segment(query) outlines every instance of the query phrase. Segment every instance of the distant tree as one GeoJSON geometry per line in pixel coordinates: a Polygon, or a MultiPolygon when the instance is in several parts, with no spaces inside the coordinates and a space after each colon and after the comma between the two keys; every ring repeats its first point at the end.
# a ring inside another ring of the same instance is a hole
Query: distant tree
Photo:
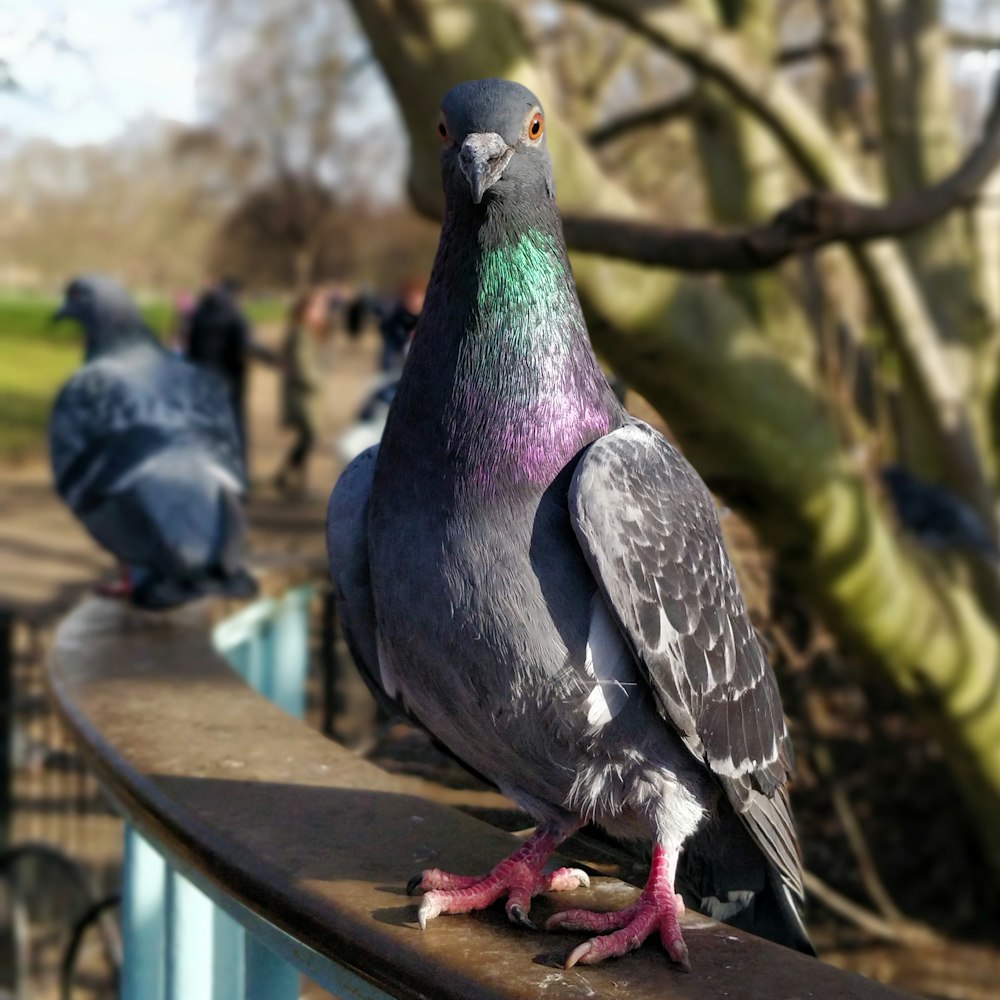
{"type": "Polygon", "coordinates": [[[114,274],[133,287],[163,291],[195,286],[203,278],[207,249],[221,214],[219,203],[204,195],[200,173],[193,164],[178,163],[172,155],[173,128],[151,120],[130,129],[106,146],[65,147],[42,139],[11,144],[6,156],[0,154],[0,262],[55,288],[72,273],[97,270],[114,274]]]}
{"type": "Polygon", "coordinates": [[[372,195],[372,176],[385,171],[388,152],[375,125],[367,130],[355,120],[367,114],[365,84],[375,66],[345,4],[311,0],[260,0],[253,4],[235,4],[229,0],[201,0],[194,5],[204,14],[207,40],[224,33],[228,44],[205,63],[209,108],[211,141],[187,145],[186,154],[239,155],[242,169],[228,176],[237,203],[216,246],[236,252],[230,237],[234,228],[275,240],[274,247],[287,254],[291,285],[301,286],[330,268],[329,256],[337,253],[334,225],[337,204],[372,195]]]}
{"type": "Polygon", "coordinates": [[[249,193],[224,219],[216,236],[210,258],[210,268],[215,273],[236,273],[249,283],[274,288],[304,286],[352,272],[355,266],[349,240],[344,239],[344,219],[338,211],[335,199],[327,189],[308,179],[287,175],[249,193]]]}

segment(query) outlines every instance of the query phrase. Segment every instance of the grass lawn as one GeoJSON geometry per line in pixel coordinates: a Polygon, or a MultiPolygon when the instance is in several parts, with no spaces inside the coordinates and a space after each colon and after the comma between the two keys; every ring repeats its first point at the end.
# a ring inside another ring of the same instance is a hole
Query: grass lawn
{"type": "Polygon", "coordinates": [[[44,451],[47,419],[53,398],[60,385],[79,364],[82,352],[81,335],[69,324],[51,325],[49,319],[58,304],[52,301],[36,298],[0,298],[0,461],[44,451]]]}

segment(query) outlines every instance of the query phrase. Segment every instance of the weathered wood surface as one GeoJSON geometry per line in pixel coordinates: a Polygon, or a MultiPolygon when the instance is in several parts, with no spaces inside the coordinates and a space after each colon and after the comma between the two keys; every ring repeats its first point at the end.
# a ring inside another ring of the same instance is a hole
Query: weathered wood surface
{"type": "MultiPolygon", "coordinates": [[[[433,865],[465,872],[485,871],[513,847],[514,838],[442,803],[442,791],[416,779],[393,776],[347,752],[268,703],[245,685],[209,646],[210,604],[163,616],[144,615],[96,597],[80,605],[61,625],[51,659],[51,687],[59,708],[102,783],[139,829],[239,902],[317,952],[399,997],[480,998],[596,997],[619,998],[671,997],[681,1000],[710,997],[880,1000],[902,994],[689,913],[684,922],[694,970],[689,976],[675,971],[655,944],[601,967],[563,971],[557,962],[579,939],[579,935],[532,933],[508,924],[499,907],[480,915],[439,917],[422,933],[416,928],[416,904],[405,895],[404,884],[416,870],[433,865]]],[[[534,914],[542,918],[557,907],[589,905],[614,909],[633,899],[636,889],[614,879],[599,878],[591,889],[537,899],[534,914]]]]}

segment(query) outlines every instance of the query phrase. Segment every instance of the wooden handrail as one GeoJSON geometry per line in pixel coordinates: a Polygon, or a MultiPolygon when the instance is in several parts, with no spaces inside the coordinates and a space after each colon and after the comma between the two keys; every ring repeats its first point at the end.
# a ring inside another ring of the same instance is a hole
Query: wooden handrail
{"type": "MultiPolygon", "coordinates": [[[[485,871],[511,848],[514,837],[442,804],[440,793],[418,779],[390,775],[322,737],[251,690],[213,649],[208,635],[219,610],[205,604],[162,616],[145,615],[106,600],[90,599],[73,611],[59,628],[50,660],[51,688],[56,704],[88,763],[118,808],[154,847],[273,950],[328,988],[346,996],[374,996],[373,987],[395,997],[515,999],[546,997],[669,998],[852,998],[872,1000],[901,994],[701,917],[685,916],[685,929],[694,971],[688,976],[671,969],[659,948],[651,946],[603,966],[565,971],[553,964],[580,939],[575,935],[533,933],[511,926],[499,908],[477,915],[439,918],[423,933],[415,927],[416,906],[403,890],[412,873],[431,864],[466,872],[485,871]]],[[[623,905],[636,890],[614,879],[597,878],[592,889],[538,899],[535,905],[540,919],[559,906],[623,905]]]]}

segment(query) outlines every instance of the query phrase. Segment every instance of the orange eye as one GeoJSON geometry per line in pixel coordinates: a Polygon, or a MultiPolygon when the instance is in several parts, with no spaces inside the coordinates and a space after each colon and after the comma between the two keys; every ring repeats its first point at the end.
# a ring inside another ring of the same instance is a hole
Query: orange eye
{"type": "Polygon", "coordinates": [[[446,125],[443,121],[439,121],[437,127],[437,131],[442,141],[446,141],[448,138],[448,133],[446,125]]]}
{"type": "Polygon", "coordinates": [[[544,119],[541,112],[536,112],[529,121],[527,132],[530,139],[537,140],[541,137],[544,131],[544,119]]]}

